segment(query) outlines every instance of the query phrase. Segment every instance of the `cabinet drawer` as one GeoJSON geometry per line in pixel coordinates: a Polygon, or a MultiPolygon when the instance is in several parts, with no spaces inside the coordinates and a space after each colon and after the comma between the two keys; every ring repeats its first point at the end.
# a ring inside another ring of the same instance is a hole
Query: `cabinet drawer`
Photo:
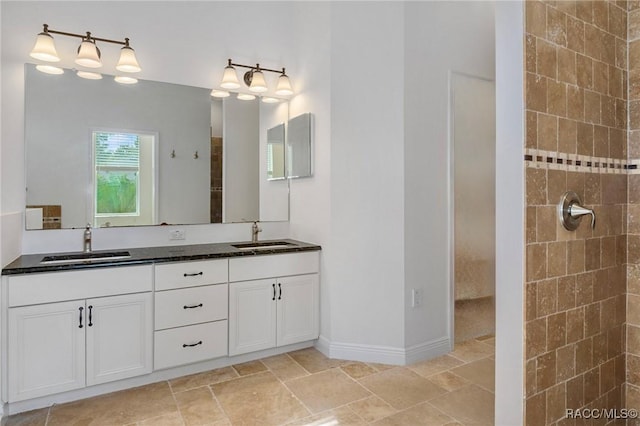
{"type": "Polygon", "coordinates": [[[242,281],[266,278],[315,273],[319,272],[319,252],[315,252],[294,253],[286,254],[236,258],[229,259],[229,281],[242,281]]]}
{"type": "Polygon", "coordinates": [[[142,266],[124,266],[109,268],[100,268],[76,271],[28,274],[10,277],[8,281],[8,298],[9,306],[19,306],[89,298],[152,291],[152,265],[142,266]]]}
{"type": "Polygon", "coordinates": [[[227,282],[228,274],[228,259],[213,260],[175,263],[158,265],[155,266],[155,290],[164,290],[214,284],[227,282]]]}
{"type": "Polygon", "coordinates": [[[228,284],[214,285],[156,292],[155,297],[155,329],[157,330],[225,319],[227,318],[228,304],[228,284]]]}
{"type": "Polygon", "coordinates": [[[154,369],[158,370],[215,358],[227,355],[227,320],[194,325],[155,332],[154,369]]]}

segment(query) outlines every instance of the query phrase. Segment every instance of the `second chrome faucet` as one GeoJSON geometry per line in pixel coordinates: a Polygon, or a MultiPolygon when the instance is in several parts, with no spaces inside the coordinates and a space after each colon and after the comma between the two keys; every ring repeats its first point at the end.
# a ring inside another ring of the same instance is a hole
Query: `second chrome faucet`
{"type": "Polygon", "coordinates": [[[259,232],[263,232],[262,231],[261,227],[260,229],[257,222],[253,222],[252,229],[252,242],[254,243],[258,242],[258,236],[259,232]]]}

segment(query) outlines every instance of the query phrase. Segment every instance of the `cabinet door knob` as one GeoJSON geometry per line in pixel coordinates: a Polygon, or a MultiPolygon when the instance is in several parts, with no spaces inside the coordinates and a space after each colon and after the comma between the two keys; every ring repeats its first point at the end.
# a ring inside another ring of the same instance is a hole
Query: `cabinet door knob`
{"type": "Polygon", "coordinates": [[[92,327],[92,310],[93,306],[91,304],[88,308],[89,312],[89,314],[88,321],[89,319],[88,326],[91,327],[92,327]]]}
{"type": "Polygon", "coordinates": [[[183,348],[190,347],[194,347],[202,344],[203,342],[201,340],[196,343],[190,344],[183,344],[182,346],[183,348]]]}
{"type": "Polygon", "coordinates": [[[272,301],[275,301],[276,299],[276,294],[275,283],[272,284],[273,290],[273,294],[272,301]]]}
{"type": "Polygon", "coordinates": [[[83,312],[84,308],[83,307],[79,307],[79,328],[83,328],[82,320],[83,318],[83,312]]]}
{"type": "Polygon", "coordinates": [[[201,302],[200,304],[194,305],[185,305],[184,304],[183,309],[192,309],[196,308],[203,307],[203,305],[201,302]]]}
{"type": "Polygon", "coordinates": [[[278,283],[278,287],[279,291],[278,300],[281,300],[282,292],[282,290],[281,283],[278,283]]]}
{"type": "Polygon", "coordinates": [[[188,277],[199,276],[203,275],[203,274],[202,270],[201,272],[195,273],[184,273],[184,277],[188,277]]]}

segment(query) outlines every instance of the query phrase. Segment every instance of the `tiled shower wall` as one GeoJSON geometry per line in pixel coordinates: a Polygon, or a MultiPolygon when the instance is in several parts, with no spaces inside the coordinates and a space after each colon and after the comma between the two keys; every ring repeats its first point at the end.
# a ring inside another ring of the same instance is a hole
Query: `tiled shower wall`
{"type": "MultiPolygon", "coordinates": [[[[640,409],[640,174],[631,174],[628,178],[628,257],[627,280],[627,371],[626,404],[628,408],[640,409]]],[[[630,2],[628,15],[629,81],[629,159],[640,159],[640,2],[630,2]]]]}
{"type": "MultiPolygon", "coordinates": [[[[627,2],[611,1],[526,1],[526,29],[526,217],[526,348],[526,424],[531,425],[554,424],[564,418],[566,409],[593,408],[619,408],[624,406],[627,236],[627,2]],[[586,217],[576,232],[568,232],[560,225],[557,216],[557,205],[566,189],[577,192],[584,204],[595,209],[598,225],[592,231],[586,217]]],[[[640,238],[637,245],[640,263],[640,238]]]]}

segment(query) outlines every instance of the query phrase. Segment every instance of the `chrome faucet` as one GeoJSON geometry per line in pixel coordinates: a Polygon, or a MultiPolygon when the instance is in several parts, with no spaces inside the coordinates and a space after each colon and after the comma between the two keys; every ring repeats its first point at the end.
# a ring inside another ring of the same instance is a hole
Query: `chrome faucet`
{"type": "Polygon", "coordinates": [[[83,240],[83,251],[88,253],[92,251],[92,236],[91,225],[88,223],[86,226],[84,233],[83,240]]]}
{"type": "Polygon", "coordinates": [[[258,226],[257,222],[253,222],[252,229],[252,242],[254,243],[258,242],[258,233],[263,231],[262,230],[262,229],[258,227],[258,226]]]}

